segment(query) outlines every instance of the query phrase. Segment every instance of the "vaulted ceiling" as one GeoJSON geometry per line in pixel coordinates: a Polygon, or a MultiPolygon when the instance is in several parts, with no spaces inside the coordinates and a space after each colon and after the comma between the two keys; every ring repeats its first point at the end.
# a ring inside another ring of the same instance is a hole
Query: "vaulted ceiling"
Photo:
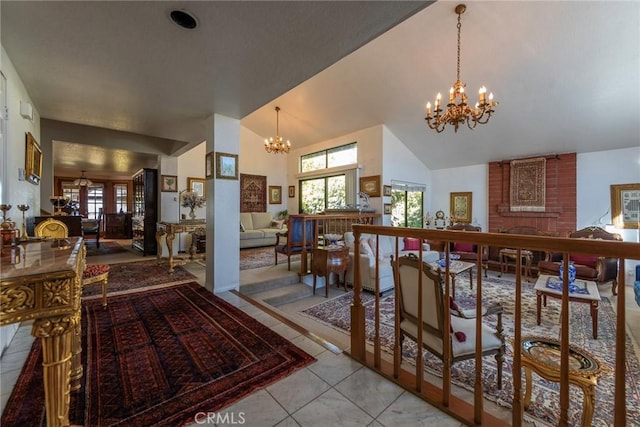
{"type": "Polygon", "coordinates": [[[431,169],[477,164],[497,160],[555,152],[583,152],[640,146],[640,2],[508,2],[470,1],[462,18],[461,76],[473,101],[480,86],[486,85],[500,103],[490,124],[437,134],[425,126],[423,105],[441,91],[444,96],[456,78],[456,18],[454,2],[213,2],[1,2],[1,41],[43,118],[119,130],[190,143],[200,142],[204,136],[204,120],[213,113],[241,119],[241,124],[265,138],[274,134],[275,106],[280,106],[280,130],[297,148],[379,124],[384,124],[431,169]],[[196,15],[199,25],[193,32],[176,26],[167,16],[173,8],[183,8],[196,15]]]}

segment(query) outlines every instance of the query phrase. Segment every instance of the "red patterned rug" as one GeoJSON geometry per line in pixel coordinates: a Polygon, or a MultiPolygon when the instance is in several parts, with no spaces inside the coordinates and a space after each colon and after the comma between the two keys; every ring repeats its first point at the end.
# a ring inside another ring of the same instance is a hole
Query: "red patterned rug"
{"type": "MultiPolygon", "coordinates": [[[[107,291],[109,295],[116,295],[124,293],[136,292],[144,288],[172,285],[194,281],[196,277],[181,266],[177,266],[170,276],[168,272],[168,265],[166,260],[160,261],[154,259],[150,261],[144,261],[110,264],[110,268],[107,291]]],[[[88,299],[101,297],[102,294],[100,282],[83,287],[83,297],[88,299]]]]}
{"type": "MultiPolygon", "coordinates": [[[[196,283],[192,283],[109,298],[108,308],[104,311],[99,300],[83,302],[82,330],[84,383],[80,391],[71,394],[70,424],[90,426],[176,426],[194,422],[195,413],[214,412],[314,361],[315,359],[243,312],[217,297],[196,283]]],[[[1,426],[45,426],[41,347],[38,339],[34,344],[1,419],[1,426]]]]}

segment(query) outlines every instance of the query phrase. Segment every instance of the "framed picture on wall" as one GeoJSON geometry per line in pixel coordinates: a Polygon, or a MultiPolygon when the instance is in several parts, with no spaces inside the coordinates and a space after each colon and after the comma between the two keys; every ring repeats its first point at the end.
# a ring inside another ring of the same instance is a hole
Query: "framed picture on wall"
{"type": "Polygon", "coordinates": [[[390,215],[392,210],[391,205],[390,203],[385,203],[383,207],[383,213],[386,215],[390,215]]]}
{"type": "Polygon", "coordinates": [[[269,186],[268,188],[269,200],[269,204],[281,204],[282,202],[282,187],[280,186],[269,186]]]}
{"type": "Polygon", "coordinates": [[[383,196],[388,197],[390,197],[392,194],[392,186],[390,185],[384,185],[383,188],[383,196]]]}
{"type": "Polygon", "coordinates": [[[205,161],[205,178],[209,178],[213,176],[214,167],[213,160],[213,152],[211,152],[206,154],[205,161]]]}
{"type": "Polygon", "coordinates": [[[612,221],[616,228],[636,229],[640,229],[640,183],[634,183],[630,184],[611,185],[611,209],[612,221]]]}
{"type": "Polygon", "coordinates": [[[26,144],[25,167],[25,178],[33,184],[38,185],[41,179],[42,171],[42,152],[39,145],[31,133],[27,131],[26,136],[26,144]]]}
{"type": "Polygon", "coordinates": [[[177,184],[177,176],[169,175],[161,175],[161,187],[160,191],[163,192],[176,192],[178,191],[177,184]]]}
{"type": "Polygon", "coordinates": [[[216,178],[223,179],[238,180],[238,155],[226,153],[216,152],[216,178]]]}
{"type": "Polygon", "coordinates": [[[450,215],[453,221],[460,223],[470,223],[472,216],[472,192],[452,192],[450,195],[450,215]]]}
{"type": "Polygon", "coordinates": [[[381,192],[380,183],[380,174],[375,176],[361,177],[360,180],[360,191],[365,193],[371,197],[380,197],[381,192]]]}
{"type": "Polygon", "coordinates": [[[205,197],[205,180],[199,178],[187,177],[187,189],[192,192],[196,193],[197,196],[201,197],[205,197]]]}
{"type": "Polygon", "coordinates": [[[290,198],[294,198],[295,196],[295,186],[289,186],[288,189],[288,197],[290,198]]]}

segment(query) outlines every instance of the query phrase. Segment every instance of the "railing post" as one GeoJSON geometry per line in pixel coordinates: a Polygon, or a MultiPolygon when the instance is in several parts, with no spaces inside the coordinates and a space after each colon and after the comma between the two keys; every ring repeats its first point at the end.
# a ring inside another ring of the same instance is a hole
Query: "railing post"
{"type": "Polygon", "coordinates": [[[353,303],[351,307],[351,351],[352,355],[356,360],[365,361],[366,357],[365,350],[365,342],[366,338],[365,331],[365,310],[362,304],[361,298],[362,286],[360,274],[360,232],[356,230],[354,233],[354,264],[353,287],[353,303]]]}

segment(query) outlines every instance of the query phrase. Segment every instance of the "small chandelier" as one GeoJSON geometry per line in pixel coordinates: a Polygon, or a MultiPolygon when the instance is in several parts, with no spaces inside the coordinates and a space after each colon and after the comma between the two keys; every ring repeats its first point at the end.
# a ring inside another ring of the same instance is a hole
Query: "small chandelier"
{"type": "Polygon", "coordinates": [[[81,177],[75,180],[74,179],[73,185],[78,187],[85,186],[90,186],[94,183],[91,180],[85,177],[85,170],[82,170],[82,172],[81,177]]]}
{"type": "Polygon", "coordinates": [[[427,114],[425,119],[429,127],[438,133],[442,132],[447,124],[454,126],[454,131],[457,132],[459,126],[465,122],[470,129],[474,129],[478,123],[482,124],[486,124],[494,111],[493,107],[497,106],[498,102],[493,100],[493,94],[490,93],[487,100],[486,93],[486,89],[483,85],[479,91],[479,102],[475,103],[475,108],[471,108],[467,103],[467,96],[465,93],[466,84],[460,80],[460,49],[461,15],[466,11],[466,5],[460,4],[455,7],[455,13],[458,14],[457,33],[457,79],[453,87],[450,88],[449,95],[449,102],[447,105],[447,109],[442,115],[441,102],[441,93],[437,94],[434,107],[434,114],[432,115],[430,101],[426,106],[427,114]]]}
{"type": "Polygon", "coordinates": [[[279,134],[279,114],[280,108],[276,105],[275,110],[277,115],[276,134],[275,139],[272,137],[268,139],[265,139],[265,150],[269,153],[282,153],[284,154],[289,152],[291,147],[291,143],[288,139],[285,144],[283,139],[279,134]]]}

